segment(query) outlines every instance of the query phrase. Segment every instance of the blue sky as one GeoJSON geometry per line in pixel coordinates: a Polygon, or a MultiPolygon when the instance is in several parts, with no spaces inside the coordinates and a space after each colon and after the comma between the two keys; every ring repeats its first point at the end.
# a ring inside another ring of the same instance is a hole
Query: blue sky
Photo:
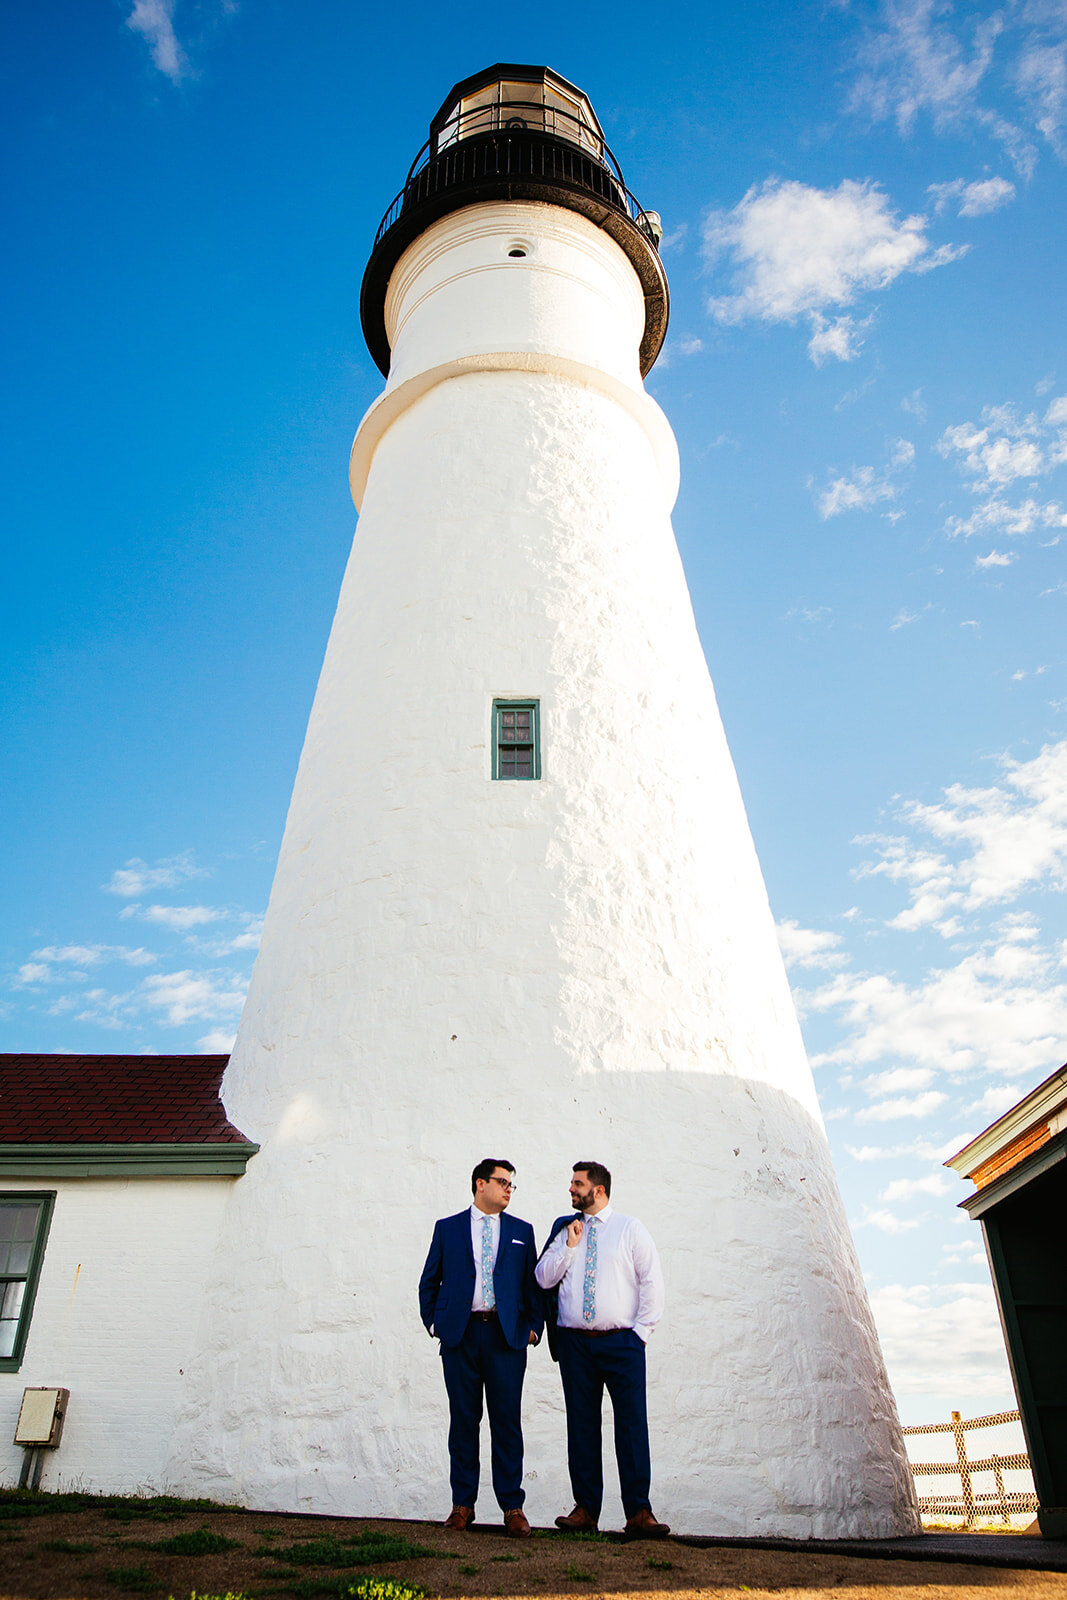
{"type": "Polygon", "coordinates": [[[1067,611],[1067,368],[1062,307],[1067,136],[1067,6],[1047,0],[990,5],[761,3],[516,14],[263,0],[61,0],[8,18],[9,248],[2,260],[12,381],[6,400],[8,538],[4,661],[2,1045],[6,1050],[173,1051],[226,1048],[240,1009],[322,652],[355,522],[345,472],[354,426],[381,386],[358,332],[358,284],[374,233],[450,84],[494,60],[546,62],[587,89],[635,195],[662,213],[673,305],[668,344],[648,383],[679,436],[684,480],[674,523],[809,1043],[843,1188],[905,1421],[1013,1404],[979,1234],[955,1208],[965,1189],[940,1163],[1067,1055],[1067,693],[1062,642],[1067,611]]]}

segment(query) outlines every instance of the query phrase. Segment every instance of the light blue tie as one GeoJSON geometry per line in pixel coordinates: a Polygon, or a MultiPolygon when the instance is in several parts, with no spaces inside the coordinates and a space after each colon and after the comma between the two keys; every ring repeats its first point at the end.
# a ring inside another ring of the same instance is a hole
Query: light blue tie
{"type": "Polygon", "coordinates": [[[584,1225],[587,1239],[583,1288],[583,1322],[590,1324],[594,1321],[596,1313],[595,1302],[595,1289],[598,1228],[590,1218],[584,1225]]]}
{"type": "Polygon", "coordinates": [[[484,1216],[482,1226],[481,1261],[482,1292],[486,1310],[495,1309],[495,1293],[493,1281],[493,1242],[491,1218],[484,1216]]]}

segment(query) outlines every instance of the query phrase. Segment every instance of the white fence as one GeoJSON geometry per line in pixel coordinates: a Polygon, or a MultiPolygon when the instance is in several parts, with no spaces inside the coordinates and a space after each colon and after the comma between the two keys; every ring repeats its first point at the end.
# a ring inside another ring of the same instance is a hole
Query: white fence
{"type": "Polygon", "coordinates": [[[1005,1471],[1030,1470],[1030,1458],[1025,1452],[976,1458],[968,1457],[966,1445],[966,1431],[995,1427],[1020,1421],[1020,1412],[1016,1410],[963,1420],[959,1411],[951,1412],[952,1422],[903,1427],[904,1435],[926,1435],[951,1433],[954,1438],[957,1459],[940,1462],[911,1463],[913,1478],[945,1475],[959,1477],[961,1493],[919,1496],[918,1505],[922,1515],[943,1514],[963,1517],[969,1529],[977,1520],[998,1515],[1007,1524],[1013,1514],[1036,1513],[1039,1503],[1035,1493],[1006,1489],[1004,1479],[1005,1471]],[[992,1492],[975,1492],[973,1476],[991,1472],[996,1486],[992,1492]]]}

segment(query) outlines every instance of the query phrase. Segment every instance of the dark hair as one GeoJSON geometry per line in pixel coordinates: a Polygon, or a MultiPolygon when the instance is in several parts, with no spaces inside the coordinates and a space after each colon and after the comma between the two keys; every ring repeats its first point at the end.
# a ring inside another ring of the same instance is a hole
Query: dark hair
{"type": "Polygon", "coordinates": [[[585,1172],[590,1182],[595,1186],[600,1186],[604,1188],[606,1197],[610,1199],[612,1178],[610,1171],[600,1162],[578,1161],[572,1168],[572,1172],[585,1172]]]}
{"type": "Polygon", "coordinates": [[[479,1180],[489,1181],[498,1167],[502,1167],[509,1173],[514,1174],[515,1168],[510,1162],[500,1159],[495,1160],[486,1158],[479,1162],[473,1170],[471,1177],[471,1191],[474,1196],[477,1192],[477,1184],[479,1180]]]}

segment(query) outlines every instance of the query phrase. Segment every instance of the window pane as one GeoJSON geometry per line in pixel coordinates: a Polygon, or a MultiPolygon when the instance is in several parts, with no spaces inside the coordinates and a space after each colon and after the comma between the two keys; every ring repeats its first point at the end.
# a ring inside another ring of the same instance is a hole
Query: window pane
{"type": "Polygon", "coordinates": [[[0,1299],[0,1316],[4,1319],[17,1319],[21,1311],[25,1287],[24,1280],[14,1280],[3,1285],[2,1299],[0,1299]]]}
{"type": "Polygon", "coordinates": [[[32,1242],[35,1232],[38,1214],[40,1209],[39,1205],[26,1205],[13,1208],[17,1211],[16,1227],[13,1237],[17,1240],[32,1242]]]}
{"type": "Polygon", "coordinates": [[[6,1271],[12,1274],[24,1274],[28,1271],[32,1249],[32,1241],[24,1244],[20,1243],[11,1246],[6,1271]]]}
{"type": "Polygon", "coordinates": [[[0,1321],[0,1358],[9,1357],[13,1354],[17,1323],[13,1321],[0,1321]]]}

